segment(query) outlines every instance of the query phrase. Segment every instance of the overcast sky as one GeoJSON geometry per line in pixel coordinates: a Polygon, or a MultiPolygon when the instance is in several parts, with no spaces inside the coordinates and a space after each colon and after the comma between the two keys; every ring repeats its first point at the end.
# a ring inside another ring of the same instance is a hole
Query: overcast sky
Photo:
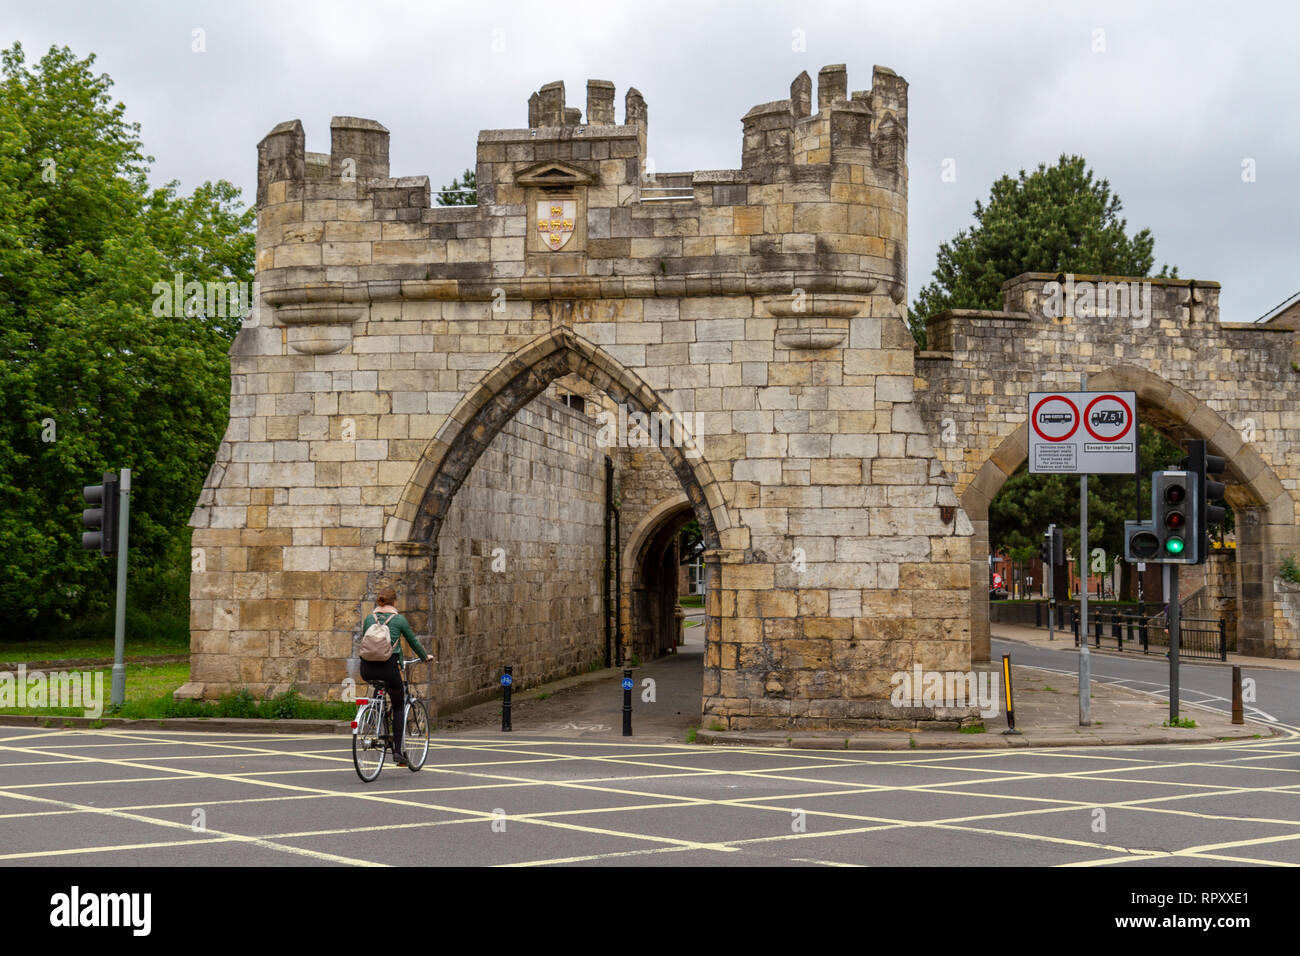
{"type": "Polygon", "coordinates": [[[1220,281],[1224,321],[1252,321],[1300,288],[1300,55],[1300,4],[1112,3],[734,2],[374,2],[106,2],[102,0],[0,0],[0,43],[22,42],[32,60],[54,43],[95,55],[141,131],[158,182],[177,178],[187,190],[207,179],[226,178],[255,197],[256,142],[277,122],[298,117],[305,125],[308,151],[328,151],[331,114],[376,118],[391,130],[392,175],[427,174],[436,188],[473,163],[477,130],[527,126],[527,96],[546,81],[564,80],[570,106],[584,107],[587,78],[614,82],[619,123],[626,87],[638,87],[649,106],[649,152],[659,171],[739,167],[742,115],[754,104],[785,98],[793,76],[832,63],[847,63],[850,90],[869,87],[873,63],[891,67],[910,83],[909,301],[930,277],[939,243],[971,223],[973,205],[999,176],[1079,152],[1122,198],[1130,232],[1148,226],[1155,236],[1156,265],[1177,264],[1181,277],[1220,281]],[[955,160],[956,182],[941,180],[944,160],[955,160]],[[1256,182],[1243,183],[1243,161],[1254,160],[1256,182]],[[194,53],[194,30],[203,29],[206,52],[194,53]]]}

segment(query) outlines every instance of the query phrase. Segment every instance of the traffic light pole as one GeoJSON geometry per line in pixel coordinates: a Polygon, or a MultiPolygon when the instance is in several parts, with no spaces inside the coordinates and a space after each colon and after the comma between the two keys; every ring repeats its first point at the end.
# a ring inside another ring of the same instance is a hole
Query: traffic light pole
{"type": "Polygon", "coordinates": [[[1088,611],[1087,563],[1088,547],[1088,503],[1087,499],[1088,475],[1083,473],[1080,477],[1080,506],[1081,510],[1079,567],[1081,579],[1080,596],[1080,632],[1078,670],[1079,714],[1079,724],[1084,727],[1091,726],[1090,661],[1090,653],[1088,645],[1088,611]]]}
{"type": "Polygon", "coordinates": [[[124,703],[125,678],[124,651],[126,595],[130,487],[131,483],[131,469],[121,469],[119,487],[117,568],[114,647],[114,662],[111,674],[111,705],[116,708],[124,703]]]}
{"type": "Polygon", "coordinates": [[[1049,524],[1048,529],[1047,563],[1048,569],[1048,641],[1056,641],[1056,547],[1053,535],[1057,525],[1049,524]]]}
{"type": "Polygon", "coordinates": [[[1171,724],[1175,723],[1179,716],[1179,676],[1181,621],[1181,613],[1179,587],[1179,568],[1177,564],[1164,564],[1166,591],[1166,597],[1168,601],[1169,647],[1169,719],[1171,724]]]}

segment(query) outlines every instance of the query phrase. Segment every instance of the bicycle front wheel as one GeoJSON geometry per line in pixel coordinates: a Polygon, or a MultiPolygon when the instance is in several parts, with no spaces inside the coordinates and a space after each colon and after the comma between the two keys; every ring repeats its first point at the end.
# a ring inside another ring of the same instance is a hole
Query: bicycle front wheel
{"type": "Polygon", "coordinates": [[[429,722],[426,708],[422,701],[414,700],[410,705],[407,716],[403,743],[409,769],[413,772],[420,770],[426,761],[429,747],[429,722]]]}
{"type": "Polygon", "coordinates": [[[382,735],[382,720],[381,705],[372,702],[364,707],[358,719],[358,724],[352,739],[354,766],[359,777],[365,782],[371,782],[377,778],[382,769],[386,752],[385,741],[382,735]]]}

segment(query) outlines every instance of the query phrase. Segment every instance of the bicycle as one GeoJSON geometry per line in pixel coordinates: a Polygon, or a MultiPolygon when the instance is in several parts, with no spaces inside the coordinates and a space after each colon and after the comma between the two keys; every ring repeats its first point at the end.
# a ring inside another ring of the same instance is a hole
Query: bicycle
{"type": "MultiPolygon", "coordinates": [[[[372,697],[356,699],[359,709],[351,724],[353,736],[352,746],[355,769],[362,781],[370,783],[380,775],[387,753],[393,753],[392,714],[389,708],[385,682],[377,681],[372,684],[372,697]]],[[[419,662],[418,658],[400,660],[402,685],[405,692],[403,751],[409,769],[413,772],[420,770],[426,761],[429,747],[429,725],[427,709],[423,701],[413,695],[406,679],[406,666],[419,662]]]]}

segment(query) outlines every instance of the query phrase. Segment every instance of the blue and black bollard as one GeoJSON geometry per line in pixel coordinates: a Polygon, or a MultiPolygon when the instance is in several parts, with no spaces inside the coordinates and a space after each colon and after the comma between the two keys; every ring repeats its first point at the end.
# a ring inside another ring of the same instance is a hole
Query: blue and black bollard
{"type": "Polygon", "coordinates": [[[632,736],[632,692],[634,685],[631,669],[625,669],[622,681],[623,697],[623,727],[622,732],[623,736],[632,736]]]}
{"type": "Polygon", "coordinates": [[[511,721],[511,698],[513,679],[511,665],[506,665],[502,676],[500,680],[503,687],[502,732],[508,732],[512,730],[511,721]]]}

